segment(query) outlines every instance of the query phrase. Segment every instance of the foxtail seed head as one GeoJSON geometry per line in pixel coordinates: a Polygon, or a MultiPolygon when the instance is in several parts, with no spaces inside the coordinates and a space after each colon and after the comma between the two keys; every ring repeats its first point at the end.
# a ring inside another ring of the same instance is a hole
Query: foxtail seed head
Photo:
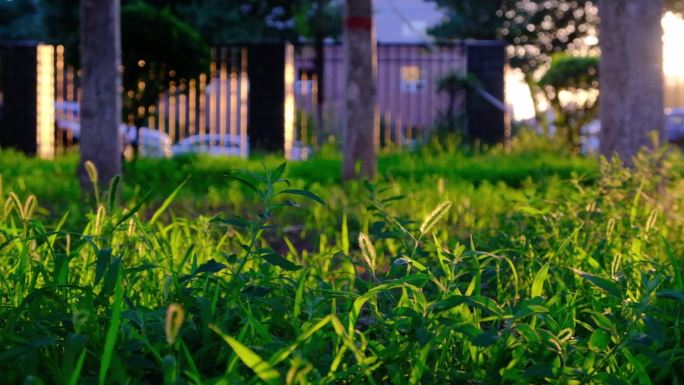
{"type": "Polygon", "coordinates": [[[450,200],[443,202],[429,214],[421,225],[420,228],[421,235],[428,233],[450,209],[452,204],[450,200]]]}

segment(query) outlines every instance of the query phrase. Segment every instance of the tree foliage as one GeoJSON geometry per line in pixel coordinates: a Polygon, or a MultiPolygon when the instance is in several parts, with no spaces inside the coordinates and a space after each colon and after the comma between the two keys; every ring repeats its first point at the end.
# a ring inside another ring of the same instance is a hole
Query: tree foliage
{"type": "Polygon", "coordinates": [[[489,39],[501,39],[510,43],[511,65],[515,68],[519,68],[526,72],[532,72],[549,61],[552,54],[572,50],[590,50],[593,45],[592,37],[596,37],[596,26],[598,22],[598,11],[594,1],[590,0],[484,0],[474,1],[452,0],[432,0],[448,14],[446,20],[429,31],[436,37],[444,39],[464,38],[489,39]]]}
{"type": "Polygon", "coordinates": [[[341,2],[334,0],[297,0],[295,5],[293,13],[296,29],[301,38],[309,40],[314,40],[318,38],[330,38],[337,39],[342,33],[342,23],[343,7],[341,2]]]}
{"type": "Polygon", "coordinates": [[[578,57],[565,54],[561,54],[553,57],[549,68],[542,77],[539,82],[550,105],[554,112],[556,127],[560,134],[564,134],[568,145],[575,152],[579,150],[580,146],[581,129],[596,118],[598,114],[598,82],[599,58],[595,56],[578,57]],[[564,91],[570,96],[571,100],[563,100],[561,95],[564,91]]]}
{"type": "Polygon", "coordinates": [[[209,71],[210,52],[199,33],[190,26],[177,18],[167,9],[161,10],[142,2],[122,6],[122,63],[125,69],[123,76],[124,96],[124,118],[128,120],[139,120],[148,117],[145,108],[156,103],[161,92],[167,89],[171,81],[194,78],[201,73],[209,71]]]}
{"type": "Polygon", "coordinates": [[[44,36],[44,30],[41,15],[39,12],[39,6],[35,1],[27,0],[15,0],[13,1],[0,1],[0,40],[11,40],[34,39],[44,36]]]}
{"type": "Polygon", "coordinates": [[[463,116],[457,113],[457,103],[460,96],[465,96],[464,94],[472,93],[480,84],[479,80],[474,75],[465,73],[461,71],[451,71],[439,79],[437,83],[437,92],[444,93],[447,97],[447,107],[443,114],[441,123],[448,132],[455,132],[460,126],[462,135],[465,136],[469,133],[465,131],[465,126],[462,121],[463,116]]]}

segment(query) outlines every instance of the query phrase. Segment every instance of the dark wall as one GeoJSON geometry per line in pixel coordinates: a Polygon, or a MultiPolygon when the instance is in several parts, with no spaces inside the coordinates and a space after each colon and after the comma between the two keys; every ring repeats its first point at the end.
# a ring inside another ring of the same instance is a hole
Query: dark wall
{"type": "MultiPolygon", "coordinates": [[[[480,41],[466,44],[467,54],[467,72],[475,76],[479,81],[482,88],[500,101],[505,102],[504,86],[505,82],[505,65],[506,61],[505,43],[496,41],[480,41]]],[[[503,141],[505,129],[505,113],[475,92],[469,92],[467,99],[467,117],[469,134],[474,138],[486,143],[495,143],[503,141]]]]}
{"type": "Polygon", "coordinates": [[[282,151],[284,147],[285,105],[286,87],[285,83],[286,57],[286,45],[278,43],[248,46],[248,61],[249,93],[248,132],[251,150],[282,151]]]}
{"type": "Polygon", "coordinates": [[[11,43],[0,43],[0,83],[3,95],[3,105],[0,114],[0,147],[12,147],[29,154],[35,154],[37,150],[36,131],[36,93],[37,43],[31,42],[13,42],[11,43]]]}

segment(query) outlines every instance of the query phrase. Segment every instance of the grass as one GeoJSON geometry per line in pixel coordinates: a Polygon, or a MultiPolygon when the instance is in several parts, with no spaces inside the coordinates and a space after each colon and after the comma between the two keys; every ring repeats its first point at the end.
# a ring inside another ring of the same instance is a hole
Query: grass
{"type": "Polygon", "coordinates": [[[276,157],[263,157],[261,162],[200,158],[139,162],[124,175],[124,204],[116,202],[117,192],[103,191],[102,205],[83,204],[73,179],[74,157],[48,162],[23,159],[12,153],[0,154],[5,185],[0,192],[0,368],[5,383],[84,384],[439,384],[451,383],[672,384],[684,380],[684,347],[682,339],[684,223],[682,215],[682,181],[662,153],[643,155],[633,169],[583,158],[568,158],[541,149],[514,149],[512,153],[459,154],[444,150],[382,155],[380,183],[338,184],[339,160],[331,156],[281,167],[276,157]],[[149,188],[153,190],[146,201],[140,199],[149,188]],[[189,173],[191,179],[174,193],[189,173]]]}

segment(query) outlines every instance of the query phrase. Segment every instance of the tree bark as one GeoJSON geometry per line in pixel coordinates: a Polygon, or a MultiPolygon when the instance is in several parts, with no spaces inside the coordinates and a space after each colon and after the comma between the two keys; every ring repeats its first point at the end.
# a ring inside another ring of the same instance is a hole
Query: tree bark
{"type": "Polygon", "coordinates": [[[540,103],[539,93],[542,91],[537,84],[533,77],[533,73],[525,73],[524,77],[530,93],[533,105],[533,108],[536,122],[541,129],[544,136],[549,136],[549,124],[546,112],[539,109],[539,101],[540,103]]]}
{"type": "Polygon", "coordinates": [[[600,145],[601,153],[609,157],[617,155],[629,165],[632,161],[632,157],[644,146],[650,146],[649,133],[655,130],[663,139],[664,135],[662,46],[662,31],[661,20],[664,0],[599,0],[601,61],[600,66],[600,116],[601,124],[600,145]]]}
{"type": "Polygon", "coordinates": [[[120,71],[121,59],[120,36],[120,0],[80,0],[81,31],[80,35],[81,43],[82,96],[80,104],[80,123],[81,127],[79,177],[83,191],[92,191],[92,184],[84,167],[85,161],[92,161],[97,168],[100,185],[107,185],[113,177],[121,172],[122,139],[119,133],[119,126],[121,122],[121,80],[120,71]]]}
{"type": "Polygon", "coordinates": [[[343,178],[347,180],[363,177],[371,179],[375,177],[376,169],[376,149],[378,121],[376,114],[376,74],[377,70],[376,55],[376,44],[373,26],[372,0],[347,0],[346,4],[345,37],[346,53],[345,57],[346,75],[346,121],[344,133],[343,156],[343,178]]]}

